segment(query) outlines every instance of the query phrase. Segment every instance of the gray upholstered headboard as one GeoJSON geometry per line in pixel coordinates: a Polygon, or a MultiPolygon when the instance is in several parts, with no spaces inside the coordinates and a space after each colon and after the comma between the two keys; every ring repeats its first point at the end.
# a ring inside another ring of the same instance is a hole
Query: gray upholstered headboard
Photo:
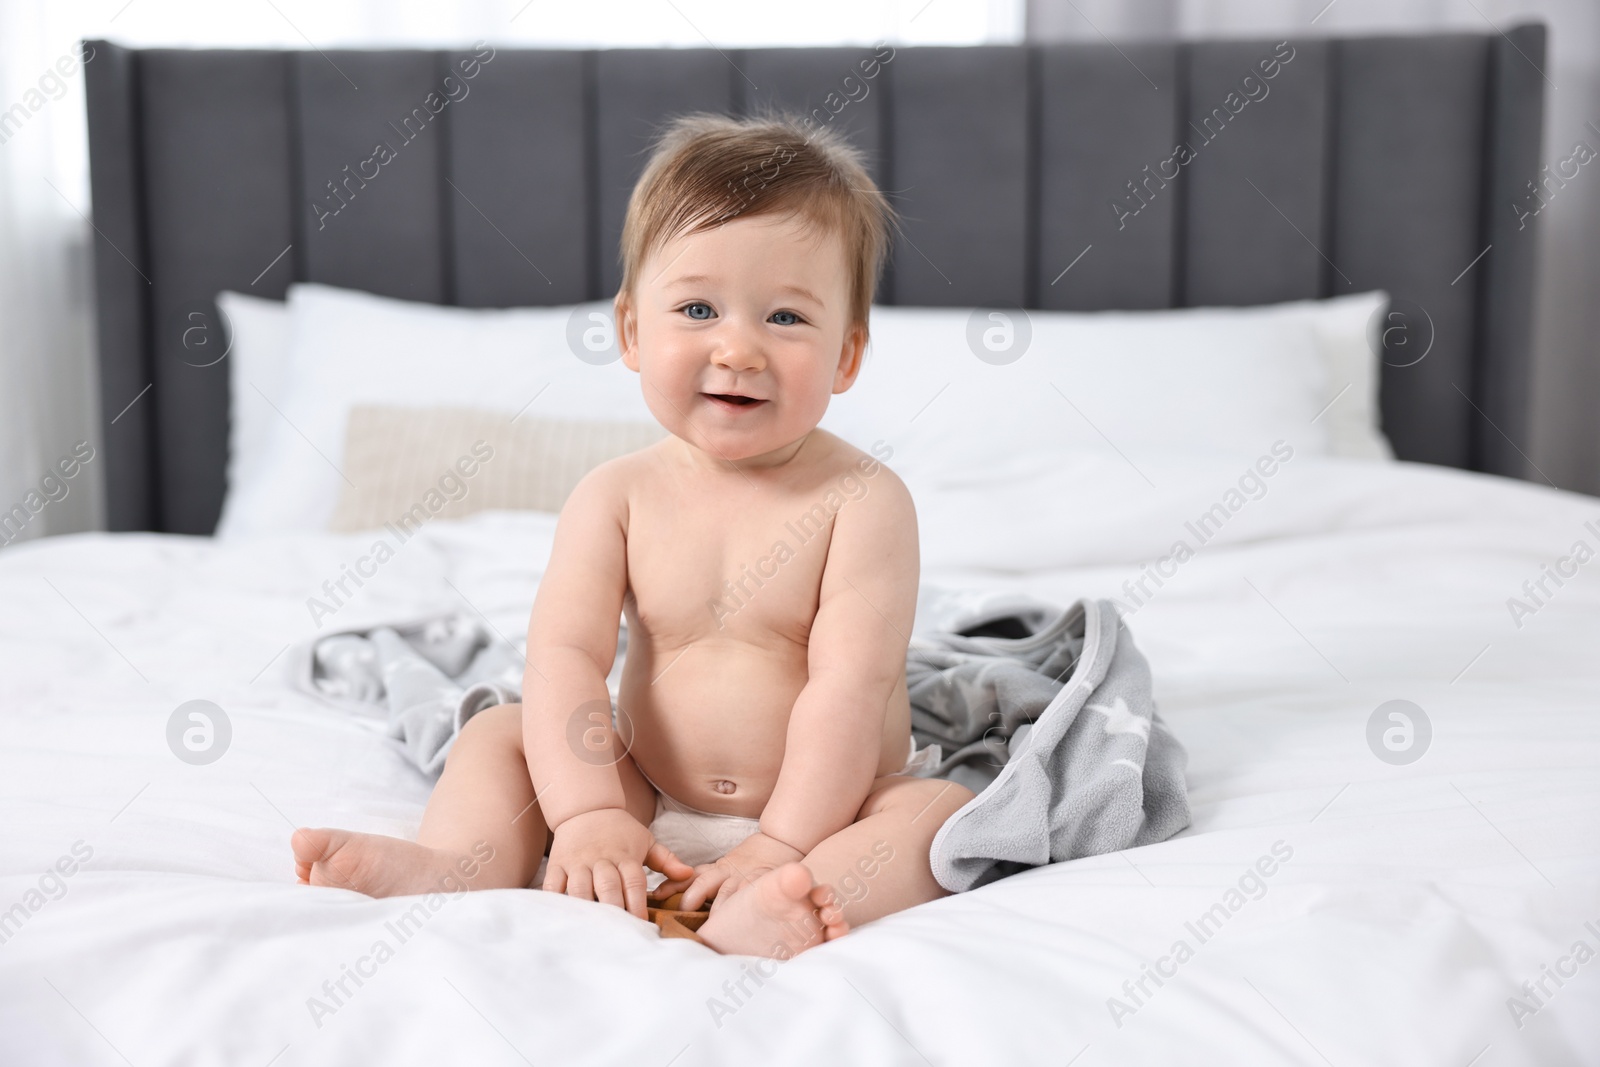
{"type": "Polygon", "coordinates": [[[570,303],[614,293],[621,216],[648,138],[663,116],[696,109],[741,113],[764,101],[809,111],[852,132],[905,221],[880,297],[887,304],[1093,309],[1255,304],[1384,288],[1397,295],[1407,343],[1382,374],[1383,426],[1402,458],[1517,474],[1526,430],[1534,247],[1528,183],[1538,178],[1545,28],[1528,23],[1501,34],[1151,43],[1042,46],[771,49],[336,51],[133,50],[99,41],[87,74],[105,462],[111,528],[210,533],[224,494],[228,409],[227,362],[202,367],[184,332],[218,323],[212,297],[223,288],[280,298],[291,281],[306,280],[467,307],[570,303]],[[368,164],[381,140],[394,158],[368,164]]]}

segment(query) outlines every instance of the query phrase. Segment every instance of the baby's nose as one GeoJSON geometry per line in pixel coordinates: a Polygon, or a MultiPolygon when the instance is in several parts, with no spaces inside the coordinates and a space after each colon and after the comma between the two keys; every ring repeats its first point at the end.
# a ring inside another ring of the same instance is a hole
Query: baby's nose
{"type": "Polygon", "coordinates": [[[765,360],[759,342],[738,333],[734,333],[722,339],[713,352],[713,360],[718,366],[733,370],[759,370],[764,366],[765,360]]]}

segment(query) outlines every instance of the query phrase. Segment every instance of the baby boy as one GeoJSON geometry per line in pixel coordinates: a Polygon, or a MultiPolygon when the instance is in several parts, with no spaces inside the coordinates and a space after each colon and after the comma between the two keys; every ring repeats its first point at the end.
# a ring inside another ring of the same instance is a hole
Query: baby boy
{"type": "Polygon", "coordinates": [[[623,279],[614,303],[622,357],[669,437],[592,470],[564,503],[529,624],[523,703],[484,710],[465,724],[427,807],[416,842],[328,829],[299,829],[292,840],[300,880],[381,896],[432,891],[446,874],[477,888],[529,886],[614,905],[644,919],[648,902],[682,890],[685,911],[713,902],[698,937],[716,951],[786,958],[873,919],[945,895],[929,869],[933,835],[974,794],[957,784],[920,776],[939,756],[912,743],[905,666],[919,578],[916,514],[904,484],[874,458],[818,427],[832,395],[850,388],[861,368],[875,285],[887,244],[890,210],[853,150],[832,134],[783,119],[735,120],[699,114],[669,127],[631,195],[622,239],[623,279]],[[622,614],[630,635],[615,709],[607,688],[622,614]]]}

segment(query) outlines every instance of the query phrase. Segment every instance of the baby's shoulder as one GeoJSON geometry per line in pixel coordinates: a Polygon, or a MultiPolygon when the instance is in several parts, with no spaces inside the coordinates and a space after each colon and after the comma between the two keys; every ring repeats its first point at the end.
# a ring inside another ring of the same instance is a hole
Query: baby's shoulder
{"type": "Polygon", "coordinates": [[[862,518],[871,513],[890,523],[906,520],[915,523],[914,508],[910,492],[898,475],[884,463],[892,454],[892,448],[881,442],[875,442],[872,451],[866,451],[830,433],[825,436],[826,448],[821,451],[817,463],[816,482],[827,489],[834,510],[842,512],[846,503],[862,518]]]}
{"type": "Polygon", "coordinates": [[[885,462],[893,456],[893,448],[881,441],[874,442],[870,452],[830,432],[819,429],[812,431],[825,446],[820,451],[816,466],[827,474],[841,475],[853,472],[865,477],[874,478],[885,475],[885,480],[898,485],[904,485],[885,462]]]}
{"type": "Polygon", "coordinates": [[[574,509],[607,512],[625,520],[632,489],[645,477],[643,469],[650,462],[645,456],[651,449],[646,448],[607,459],[590,469],[578,480],[569,493],[563,510],[574,509]]]}

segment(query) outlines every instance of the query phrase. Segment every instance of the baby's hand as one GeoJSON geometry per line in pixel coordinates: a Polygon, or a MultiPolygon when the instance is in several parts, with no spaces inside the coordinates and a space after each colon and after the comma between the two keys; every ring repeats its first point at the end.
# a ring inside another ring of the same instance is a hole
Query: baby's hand
{"type": "Polygon", "coordinates": [[[695,871],[654,838],[648,829],[624,809],[602,808],[572,817],[560,825],[553,840],[543,890],[619,906],[641,919],[647,918],[645,865],[672,878],[692,878],[695,871]]]}
{"type": "Polygon", "coordinates": [[[733,894],[775,868],[802,859],[803,853],[758,831],[712,864],[694,868],[694,879],[684,891],[682,910],[697,911],[703,902],[714,897],[718,901],[733,894]]]}

